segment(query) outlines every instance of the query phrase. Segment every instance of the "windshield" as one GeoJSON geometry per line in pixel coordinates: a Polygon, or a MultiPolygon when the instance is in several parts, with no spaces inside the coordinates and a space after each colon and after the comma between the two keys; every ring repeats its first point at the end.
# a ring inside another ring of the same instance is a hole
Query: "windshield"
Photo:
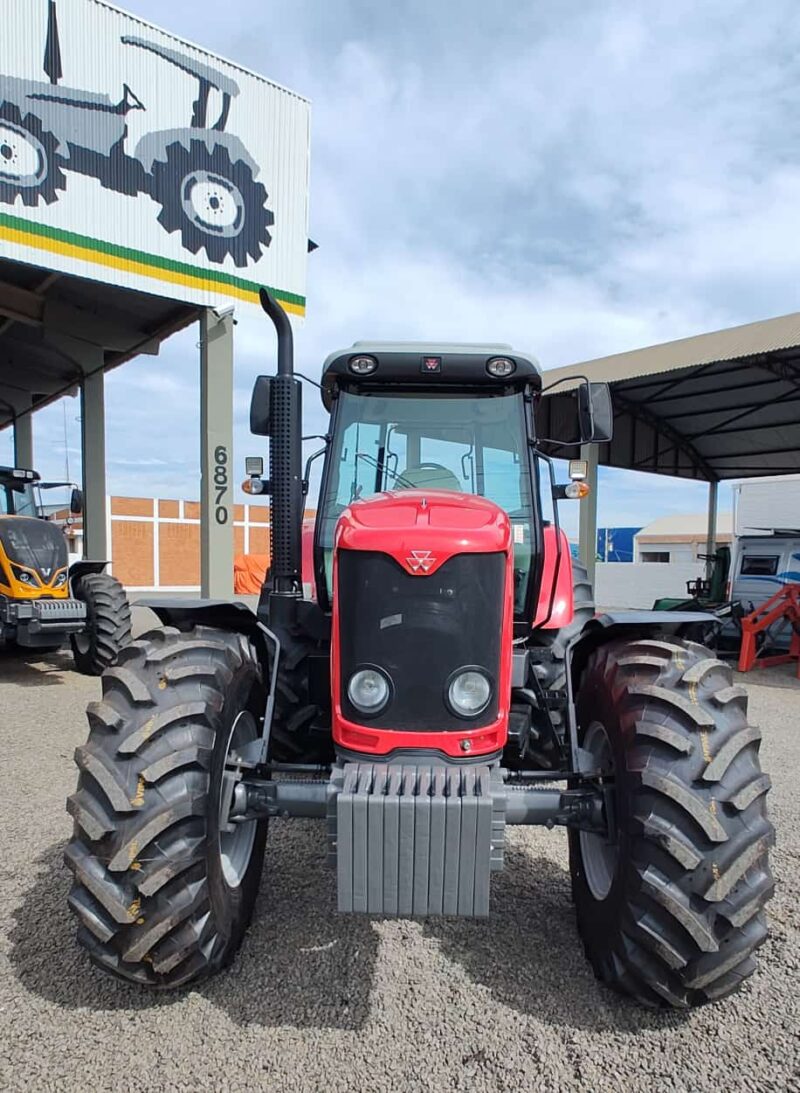
{"type": "Polygon", "coordinates": [[[523,611],[531,563],[531,534],[534,527],[523,396],[517,393],[501,396],[433,396],[429,393],[380,394],[358,395],[344,392],[339,396],[335,431],[320,509],[320,543],[324,552],[327,585],[331,583],[330,566],[335,525],[344,508],[353,501],[366,499],[381,491],[413,488],[450,490],[487,497],[503,508],[512,520],[515,558],[515,606],[518,613],[523,611]]]}
{"type": "Polygon", "coordinates": [[[39,510],[37,492],[32,484],[28,483],[20,488],[0,485],[0,515],[11,515],[38,516],[39,510]]]}

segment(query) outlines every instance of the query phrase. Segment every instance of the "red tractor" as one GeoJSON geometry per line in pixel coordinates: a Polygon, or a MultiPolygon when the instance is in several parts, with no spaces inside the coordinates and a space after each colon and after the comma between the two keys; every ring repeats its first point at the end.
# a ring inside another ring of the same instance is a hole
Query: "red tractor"
{"type": "MultiPolygon", "coordinates": [[[[301,462],[301,382],[293,372],[291,328],[282,309],[264,292],[261,299],[278,332],[278,374],[257,380],[251,410],[251,431],[270,438],[270,478],[251,477],[248,490],[270,494],[272,563],[256,613],[237,603],[175,601],[155,606],[163,627],[132,643],[103,678],[103,699],[89,706],[90,738],[77,752],[79,787],[67,804],[76,826],[65,856],[75,878],[69,902],[79,921],[79,940],[100,968],[149,987],[176,988],[221,969],[231,960],[247,931],[260,881],[269,818],[316,817],[323,821],[341,911],[385,916],[488,915],[491,873],[502,868],[507,824],[566,826],[578,932],[598,978],[648,1006],[689,1007],[726,996],[751,973],[766,932],[764,907],[774,888],[766,858],[774,833],[764,811],[769,779],[759,771],[759,732],[747,723],[746,696],[725,665],[681,633],[707,618],[694,612],[625,612],[595,616],[585,572],[574,566],[552,500],[582,493],[580,484],[558,485],[535,432],[542,379],[536,361],[505,346],[360,343],[326,359],[321,394],[331,416],[314,538],[303,541],[302,516],[309,471],[301,462]]],[[[607,386],[585,383],[578,388],[571,443],[607,442],[613,421],[607,386]]]]}

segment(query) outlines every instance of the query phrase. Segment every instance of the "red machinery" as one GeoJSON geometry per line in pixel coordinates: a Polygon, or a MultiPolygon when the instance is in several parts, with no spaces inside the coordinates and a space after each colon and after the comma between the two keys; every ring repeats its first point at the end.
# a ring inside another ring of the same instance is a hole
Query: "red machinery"
{"type": "Polygon", "coordinates": [[[800,680],[800,584],[789,584],[782,588],[759,607],[741,620],[742,636],[738,667],[740,672],[747,672],[754,668],[761,668],[796,662],[797,666],[797,676],[800,680]],[[792,628],[792,634],[787,652],[762,656],[758,652],[758,635],[767,631],[782,619],[788,620],[792,628]]]}
{"type": "MultiPolygon", "coordinates": [[[[746,701],[726,666],[683,634],[710,617],[688,612],[617,612],[596,617],[586,571],[573,564],[554,502],[586,493],[577,462],[569,483],[559,484],[536,425],[543,378],[535,360],[504,345],[362,343],[330,355],[322,373],[322,401],[330,416],[313,538],[301,532],[310,469],[302,465],[301,383],[293,368],[291,326],[267,292],[261,299],[278,332],[278,375],[258,377],[251,406],[251,431],[270,440],[269,480],[252,469],[247,491],[271,496],[271,562],[256,614],[240,603],[149,602],[165,626],[136,641],[103,681],[103,701],[90,705],[90,740],[78,750],[79,786],[67,804],[76,828],[65,856],[76,880],[69,901],[80,923],[79,939],[97,965],[115,975],[156,988],[173,988],[217,971],[230,961],[247,929],[260,883],[268,822],[308,817],[322,820],[340,913],[488,916],[492,873],[503,868],[507,825],[562,826],[568,833],[576,928],[598,978],[649,1006],[692,1007],[732,992],[755,967],[753,953],[765,936],[763,906],[773,889],[766,856],[773,834],[763,806],[768,781],[759,771],[756,731],[747,725],[746,701]]],[[[613,417],[608,387],[583,381],[577,388],[574,418],[560,423],[565,446],[609,441],[613,417]]]]}

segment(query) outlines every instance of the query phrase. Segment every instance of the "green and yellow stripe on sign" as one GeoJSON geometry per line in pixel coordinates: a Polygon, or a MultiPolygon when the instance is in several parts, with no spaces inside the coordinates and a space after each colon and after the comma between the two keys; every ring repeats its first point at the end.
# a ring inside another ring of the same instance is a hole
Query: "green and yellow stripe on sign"
{"type": "MultiPolygon", "coordinates": [[[[257,304],[260,284],[239,278],[221,270],[201,270],[185,263],[99,240],[61,229],[28,221],[10,214],[0,213],[0,239],[19,245],[26,246],[169,283],[178,284],[205,292],[217,293],[257,304]]],[[[300,315],[305,315],[305,297],[265,285],[287,311],[300,315]]]]}

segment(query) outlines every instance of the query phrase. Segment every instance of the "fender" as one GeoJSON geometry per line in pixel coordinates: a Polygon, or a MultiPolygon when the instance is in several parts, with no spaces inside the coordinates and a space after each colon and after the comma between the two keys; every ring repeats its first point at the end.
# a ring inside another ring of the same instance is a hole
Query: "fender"
{"type": "Polygon", "coordinates": [[[627,610],[605,613],[594,618],[569,642],[565,650],[567,698],[567,714],[569,725],[570,751],[572,771],[587,771],[585,752],[579,747],[574,696],[581,674],[590,654],[596,649],[619,637],[633,638],[639,635],[651,638],[658,637],[658,633],[682,636],[689,627],[699,624],[720,623],[714,615],[706,612],[690,612],[643,610],[627,610]]]}
{"type": "Polygon", "coordinates": [[[550,525],[543,530],[543,563],[537,604],[532,628],[557,629],[571,624],[574,614],[573,591],[573,573],[572,560],[568,538],[565,532],[550,525]]]}
{"type": "Polygon", "coordinates": [[[193,142],[203,143],[211,155],[218,146],[224,147],[229,154],[232,165],[241,160],[248,166],[254,179],[258,177],[260,168],[250,154],[241,140],[234,134],[206,129],[178,128],[147,133],[139,140],[133,153],[133,158],[139,161],[147,174],[151,174],[156,161],[166,162],[168,148],[175,142],[188,151],[193,142]]]}
{"type": "Polygon", "coordinates": [[[92,561],[82,560],[73,563],[69,568],[69,579],[71,583],[88,574],[98,574],[104,572],[109,563],[108,561],[92,561]]]}
{"type": "Polygon", "coordinates": [[[270,663],[269,643],[266,636],[267,631],[254,611],[243,602],[212,599],[190,599],[167,598],[138,600],[132,606],[150,609],[162,624],[183,631],[199,625],[246,634],[256,644],[262,664],[266,665],[270,663]]]}

